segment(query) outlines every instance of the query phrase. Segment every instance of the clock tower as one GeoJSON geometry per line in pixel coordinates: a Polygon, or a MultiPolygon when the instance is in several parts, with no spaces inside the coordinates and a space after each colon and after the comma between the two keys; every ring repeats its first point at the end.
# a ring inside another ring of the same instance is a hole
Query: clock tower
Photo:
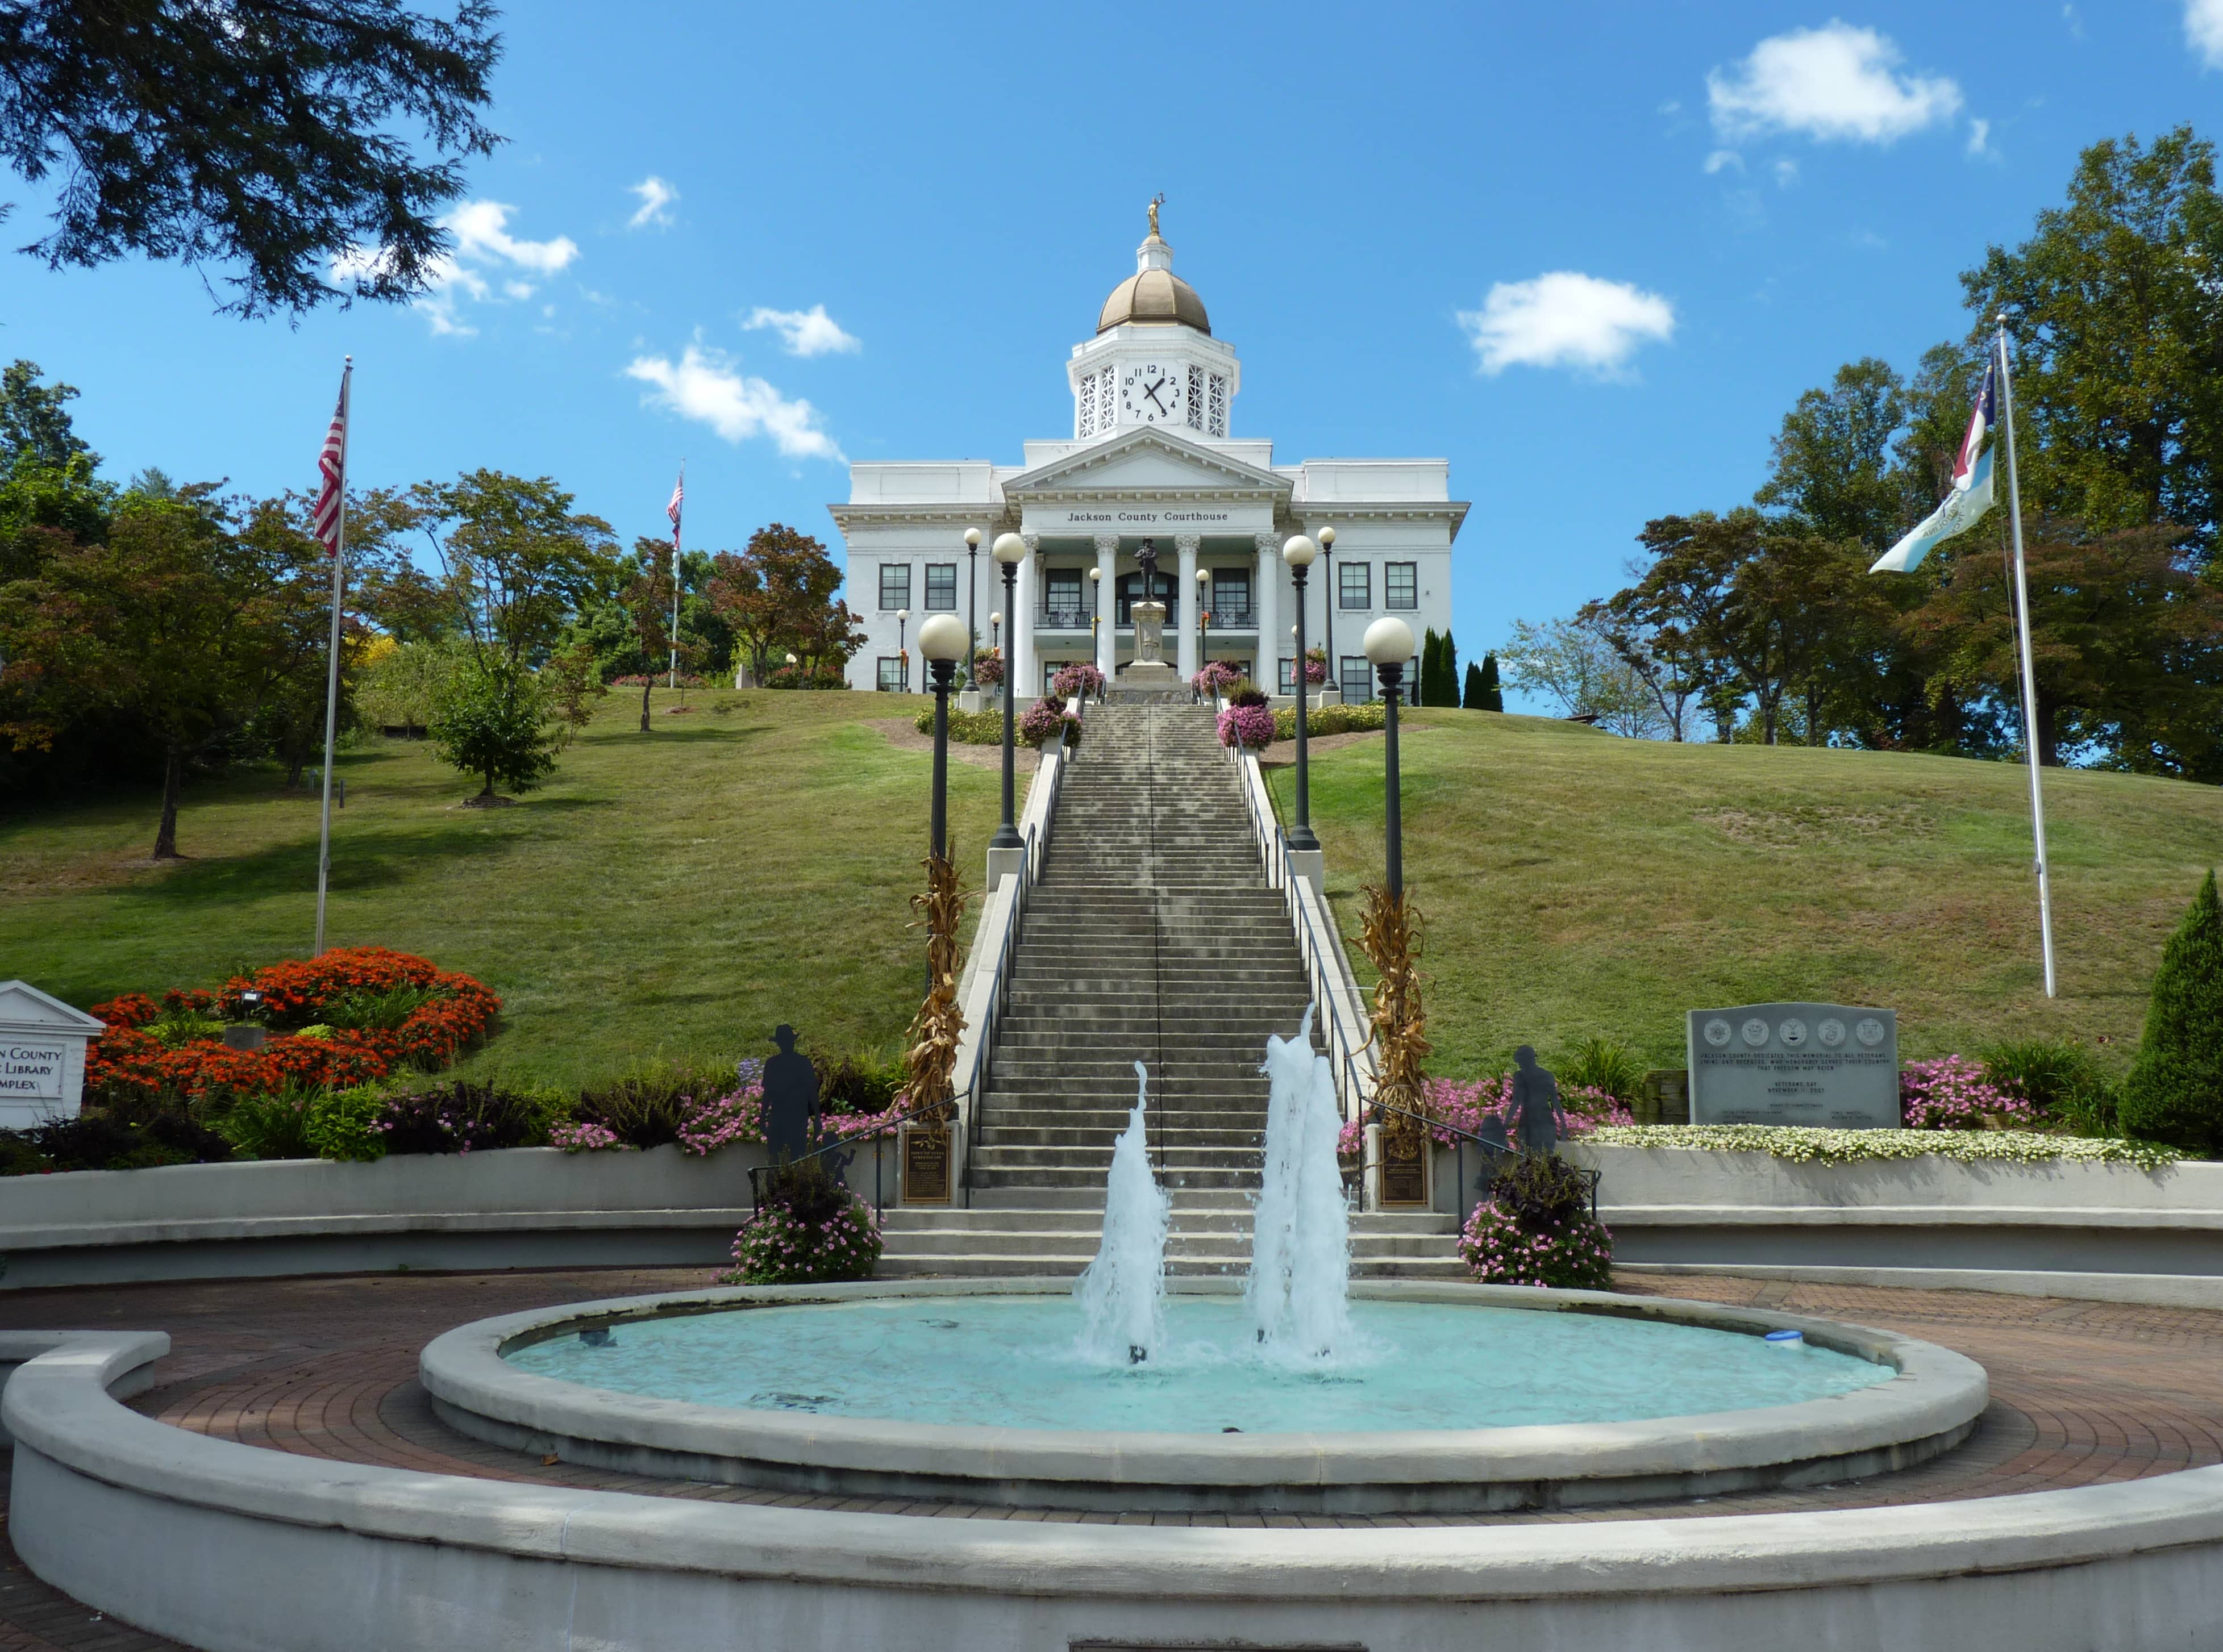
{"type": "Polygon", "coordinates": [[[1087,442],[1138,427],[1166,428],[1192,438],[1224,439],[1228,436],[1230,404],[1239,386],[1239,365],[1231,347],[1212,337],[1205,305],[1193,288],[1172,273],[1174,250],[1158,234],[1156,201],[1152,203],[1149,236],[1137,250],[1137,273],[1116,287],[1101,309],[1094,338],[1074,348],[1067,369],[1074,399],[1074,437],[1087,442]]]}

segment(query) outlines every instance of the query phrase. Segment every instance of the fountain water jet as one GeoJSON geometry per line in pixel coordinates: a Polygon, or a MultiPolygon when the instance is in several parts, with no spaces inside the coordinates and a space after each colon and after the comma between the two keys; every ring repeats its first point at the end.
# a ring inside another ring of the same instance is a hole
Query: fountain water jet
{"type": "Polygon", "coordinates": [[[1313,1052],[1309,1042],[1315,1008],[1308,1007],[1295,1038],[1288,1041],[1269,1034],[1266,1062],[1270,1093],[1261,1190],[1254,1208],[1252,1266],[1244,1291],[1258,1343],[1275,1350],[1315,1359],[1350,1349],[1353,1341],[1349,1313],[1349,1215],[1336,1152],[1342,1121],[1330,1063],[1313,1052]]]}
{"type": "Polygon", "coordinates": [[[1138,1096],[1127,1127],[1116,1141],[1107,1182],[1105,1218],[1098,1255],[1077,1281],[1074,1291],[1084,1319],[1077,1345],[1086,1355],[1099,1360],[1143,1364],[1165,1341],[1164,1255],[1169,1215],[1169,1195],[1157,1184],[1149,1160],[1146,1131],[1147,1071],[1137,1060],[1138,1096]]]}

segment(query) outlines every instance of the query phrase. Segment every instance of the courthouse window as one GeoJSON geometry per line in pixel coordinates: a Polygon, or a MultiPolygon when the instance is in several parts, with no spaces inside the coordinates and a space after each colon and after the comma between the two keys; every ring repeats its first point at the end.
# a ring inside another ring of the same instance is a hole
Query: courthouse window
{"type": "Polygon", "coordinates": [[[1343,700],[1346,703],[1359,703],[1376,697],[1373,674],[1369,660],[1363,655],[1339,656],[1339,681],[1343,700]]]}
{"type": "Polygon", "coordinates": [[[1282,695],[1293,695],[1294,692],[1295,662],[1293,658],[1284,657],[1279,661],[1278,693],[1282,695]]]}
{"type": "Polygon", "coordinates": [[[879,571],[879,608],[885,612],[910,607],[910,568],[909,564],[883,563],[879,571]]]}
{"type": "Polygon", "coordinates": [[[1340,606],[1347,610],[1371,607],[1370,563],[1345,562],[1338,565],[1340,606]]]}
{"type": "Polygon", "coordinates": [[[1384,564],[1384,606],[1391,610],[1413,610],[1417,608],[1417,564],[1410,562],[1391,562],[1384,564]]]}
{"type": "Polygon", "coordinates": [[[954,611],[956,606],[956,564],[927,564],[925,570],[925,608],[930,611],[954,611]]]}
{"type": "Polygon", "coordinates": [[[880,692],[904,692],[908,688],[904,680],[904,663],[899,656],[878,656],[877,663],[878,671],[877,686],[880,692]]]}

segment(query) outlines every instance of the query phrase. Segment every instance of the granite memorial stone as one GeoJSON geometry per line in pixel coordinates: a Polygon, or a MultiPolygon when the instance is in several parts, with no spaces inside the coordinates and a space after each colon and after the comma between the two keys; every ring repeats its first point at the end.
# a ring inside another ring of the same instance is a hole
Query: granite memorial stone
{"type": "Polygon", "coordinates": [[[1822,1003],[1766,1003],[1687,1013],[1690,1119],[1693,1125],[1747,1123],[1836,1128],[1896,1128],[1901,1125],[1895,1011],[1822,1003]]]}

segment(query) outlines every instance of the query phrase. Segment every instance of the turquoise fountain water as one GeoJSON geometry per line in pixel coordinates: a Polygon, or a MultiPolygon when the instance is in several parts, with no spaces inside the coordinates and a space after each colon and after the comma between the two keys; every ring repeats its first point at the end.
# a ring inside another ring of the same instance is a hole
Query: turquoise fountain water
{"type": "Polygon", "coordinates": [[[1310,1012],[1295,1038],[1267,1043],[1271,1096],[1250,1272],[1242,1297],[1166,1295],[1163,1266],[1170,1203],[1149,1165],[1146,1073],[1138,1061],[1138,1100],[1114,1149],[1099,1253],[1069,1297],[991,1294],[860,1300],[670,1316],[519,1347],[504,1356],[520,1370],[613,1391],[716,1405],[930,1423],[1036,1429],[1189,1433],[1373,1432],[1638,1420],[1779,1406],[1890,1382],[1892,1367],[1812,1346],[1772,1347],[1757,1336],[1661,1321],[1456,1303],[1349,1297],[1349,1214],[1334,1153],[1341,1120],[1331,1068],[1309,1048],[1310,1012]]]}

